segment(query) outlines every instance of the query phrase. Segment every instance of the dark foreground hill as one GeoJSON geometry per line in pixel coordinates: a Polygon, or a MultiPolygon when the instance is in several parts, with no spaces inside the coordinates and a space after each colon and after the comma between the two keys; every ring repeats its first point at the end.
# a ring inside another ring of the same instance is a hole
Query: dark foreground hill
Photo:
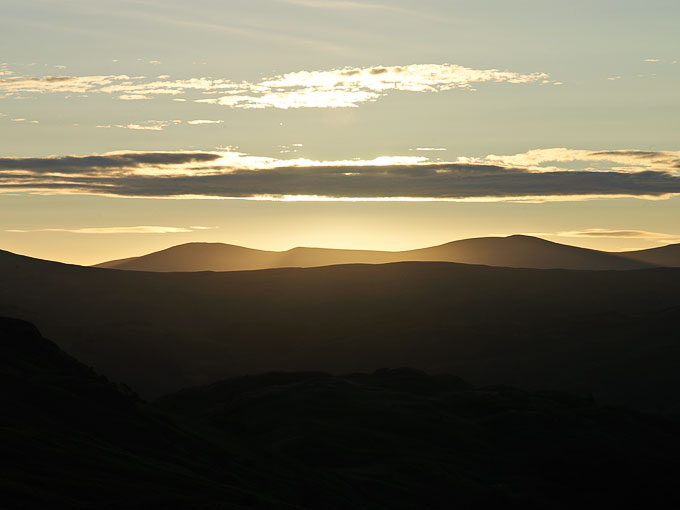
{"type": "Polygon", "coordinates": [[[217,273],[148,273],[77,267],[31,259],[4,252],[0,254],[0,313],[33,321],[62,348],[114,380],[127,383],[147,398],[232,376],[276,370],[318,370],[339,373],[408,365],[434,373],[456,373],[475,384],[510,384],[529,389],[552,389],[569,391],[649,411],[680,414],[680,335],[680,269],[655,269],[635,271],[581,271],[514,269],[441,263],[405,263],[217,273]]]}
{"type": "Polygon", "coordinates": [[[650,260],[645,259],[646,250],[631,257],[556,243],[530,236],[515,235],[507,237],[494,237],[460,240],[429,248],[396,252],[313,248],[296,248],[281,252],[258,250],[220,243],[190,243],[176,246],[143,256],[105,262],[95,267],[129,270],[167,272],[248,270],[287,267],[314,267],[338,264],[367,263],[372,264],[411,261],[439,261],[507,267],[534,268],[548,269],[553,268],[588,270],[628,270],[670,265],[680,266],[680,253],[670,254],[664,258],[654,257],[650,260]],[[676,264],[666,264],[674,260],[676,264]]]}
{"type": "Polygon", "coordinates": [[[269,508],[336,509],[499,508],[508,509],[633,508],[677,508],[680,498],[674,486],[680,465],[680,425],[669,420],[602,405],[594,400],[547,392],[531,393],[507,387],[475,388],[453,376],[430,376],[412,369],[382,370],[369,374],[334,376],[322,372],[274,373],[232,379],[178,393],[151,405],[119,389],[42,338],[33,325],[0,317],[0,404],[0,488],[3,509],[61,508],[76,509],[208,509],[269,508]]]}
{"type": "Polygon", "coordinates": [[[33,325],[22,321],[0,317],[0,480],[1,508],[6,509],[60,508],[64,509],[227,508],[218,501],[229,502],[229,508],[249,508],[260,499],[246,486],[234,487],[234,472],[215,477],[216,465],[231,462],[223,447],[170,420],[167,414],[141,401],[128,390],[123,391],[61,351],[56,345],[44,339],[33,325]]]}

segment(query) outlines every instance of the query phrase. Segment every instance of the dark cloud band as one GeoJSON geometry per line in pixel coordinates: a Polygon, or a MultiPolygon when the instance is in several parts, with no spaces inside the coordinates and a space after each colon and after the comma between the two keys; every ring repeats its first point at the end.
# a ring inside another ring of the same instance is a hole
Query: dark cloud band
{"type": "Polygon", "coordinates": [[[426,199],[470,199],[490,197],[505,199],[524,197],[614,196],[660,197],[680,193],[680,177],[665,171],[622,172],[618,171],[549,171],[537,173],[526,169],[496,165],[445,163],[376,166],[358,165],[283,167],[256,169],[237,169],[219,165],[220,153],[127,153],[114,155],[53,158],[0,158],[0,190],[12,191],[37,189],[126,196],[149,197],[197,196],[235,198],[300,195],[363,199],[400,197],[426,199]],[[165,174],[161,171],[168,165],[181,165],[183,175],[165,174]],[[138,173],[139,168],[159,170],[152,175],[138,173]]]}
{"type": "Polygon", "coordinates": [[[96,173],[104,169],[134,169],[142,166],[159,165],[157,166],[175,165],[214,161],[220,158],[220,154],[210,153],[181,153],[169,152],[131,153],[84,156],[70,156],[39,158],[0,158],[0,176],[4,175],[3,170],[18,170],[37,173],[96,173]]]}

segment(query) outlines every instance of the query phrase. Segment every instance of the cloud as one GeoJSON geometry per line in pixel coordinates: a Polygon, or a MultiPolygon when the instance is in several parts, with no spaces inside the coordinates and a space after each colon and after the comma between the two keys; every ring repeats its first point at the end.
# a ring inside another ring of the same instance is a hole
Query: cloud
{"type": "Polygon", "coordinates": [[[6,79],[0,79],[0,92],[11,95],[21,93],[103,93],[121,96],[130,95],[175,95],[183,93],[188,90],[203,91],[217,91],[238,88],[238,85],[227,80],[215,80],[204,78],[195,78],[184,80],[159,80],[149,81],[143,76],[132,77],[127,75],[96,75],[94,76],[56,76],[34,77],[18,77],[6,79]]]}
{"type": "Polygon", "coordinates": [[[334,0],[276,0],[283,3],[307,7],[325,9],[338,9],[343,10],[347,9],[352,10],[379,10],[392,9],[392,7],[378,4],[350,1],[334,0]]]}
{"type": "Polygon", "coordinates": [[[142,79],[142,77],[132,77],[125,75],[96,75],[94,76],[55,76],[33,77],[19,77],[0,80],[0,91],[6,94],[23,93],[82,93],[99,90],[116,82],[132,84],[134,82],[142,79]]]}
{"type": "MultiPolygon", "coordinates": [[[[680,151],[661,151],[617,150],[595,151],[562,148],[551,148],[547,149],[536,149],[513,155],[489,155],[482,158],[458,158],[458,162],[464,163],[487,164],[496,164],[527,167],[535,171],[549,171],[555,169],[554,163],[560,164],[579,162],[591,165],[605,165],[601,168],[621,171],[636,172],[646,170],[675,171],[680,170],[680,151]],[[545,165],[549,162],[553,165],[545,165]],[[611,163],[617,165],[612,167],[611,163]]],[[[597,170],[591,166],[590,170],[597,170]]]]}
{"type": "MultiPolygon", "coordinates": [[[[32,124],[39,124],[39,121],[35,120],[28,121],[26,118],[12,118],[11,121],[21,123],[28,122],[32,124]]],[[[4,114],[0,114],[0,117],[6,116],[4,114]]]]}
{"type": "Polygon", "coordinates": [[[303,144],[298,143],[294,143],[292,144],[288,144],[280,145],[278,146],[280,150],[279,151],[280,154],[293,153],[297,153],[303,145],[303,144]]]}
{"type": "Polygon", "coordinates": [[[424,10],[409,9],[397,6],[373,3],[344,0],[276,0],[278,2],[302,7],[328,10],[353,11],[371,11],[384,12],[388,11],[432,20],[445,21],[449,21],[447,17],[436,16],[424,10]]]}
{"type": "Polygon", "coordinates": [[[141,94],[124,94],[119,96],[118,95],[118,99],[127,101],[140,100],[148,100],[152,98],[148,96],[141,94]]]}
{"type": "Polygon", "coordinates": [[[130,227],[99,227],[87,228],[65,229],[60,228],[30,229],[25,230],[17,229],[7,230],[4,232],[15,233],[44,232],[61,232],[81,234],[154,234],[177,233],[187,233],[196,230],[203,230],[212,228],[214,227],[203,227],[199,226],[185,227],[151,226],[132,226],[130,227]]]}
{"type": "MultiPolygon", "coordinates": [[[[648,169],[639,171],[561,167],[536,169],[530,166],[468,161],[432,162],[421,156],[391,156],[368,160],[316,161],[302,158],[285,159],[251,156],[236,152],[118,152],[100,155],[35,158],[0,158],[0,192],[79,193],[101,194],[114,196],[228,198],[291,200],[297,199],[392,200],[539,201],[626,197],[661,199],[680,194],[680,175],[667,170],[648,169]]],[[[654,165],[659,158],[666,158],[667,154],[636,151],[583,151],[601,158],[611,153],[616,157],[630,157],[654,165]]]]}
{"type": "Polygon", "coordinates": [[[55,156],[43,158],[24,158],[0,157],[0,180],[8,172],[22,172],[28,175],[59,175],[63,174],[84,175],[110,174],[117,172],[124,173],[133,173],[138,170],[149,167],[164,168],[171,168],[177,166],[212,164],[222,157],[219,153],[187,152],[113,152],[102,155],[76,156],[55,156]]]}
{"type": "Polygon", "coordinates": [[[198,100],[202,102],[238,108],[264,108],[271,107],[283,109],[308,107],[321,108],[356,107],[361,103],[374,101],[392,91],[413,92],[439,92],[460,89],[474,90],[473,84],[485,82],[503,82],[521,84],[546,81],[549,76],[543,73],[522,74],[494,69],[486,70],[477,70],[457,65],[443,64],[414,64],[405,66],[376,66],[364,68],[345,68],[328,71],[304,71],[289,73],[265,80],[248,88],[249,95],[237,92],[218,98],[198,100]]]}
{"type": "Polygon", "coordinates": [[[213,120],[197,119],[199,120],[195,120],[187,121],[187,124],[194,125],[215,124],[220,124],[224,122],[223,120],[213,120]]]}
{"type": "Polygon", "coordinates": [[[179,120],[170,120],[166,121],[156,120],[149,120],[138,124],[136,123],[127,124],[123,125],[119,124],[113,125],[97,125],[96,128],[102,128],[109,129],[113,127],[123,129],[138,130],[161,131],[166,127],[170,125],[174,125],[179,124],[183,121],[179,120]]]}
{"type": "Polygon", "coordinates": [[[570,231],[558,232],[554,235],[565,237],[595,237],[618,238],[660,239],[670,239],[678,237],[678,234],[672,234],[635,230],[610,230],[594,228],[578,231],[570,231]]]}
{"type": "Polygon", "coordinates": [[[655,58],[647,58],[649,59],[644,59],[644,62],[651,63],[656,63],[661,62],[661,59],[655,58]]]}
{"type": "Polygon", "coordinates": [[[408,149],[411,151],[423,151],[427,152],[440,151],[447,151],[447,148],[427,147],[418,147],[413,149],[408,149]]]}
{"type": "Polygon", "coordinates": [[[133,77],[126,75],[21,77],[0,79],[0,92],[7,96],[31,93],[92,93],[111,94],[122,100],[142,100],[160,96],[171,96],[193,93],[195,101],[235,108],[252,109],[275,108],[281,109],[302,108],[347,108],[374,101],[392,92],[433,93],[457,89],[474,90],[476,84],[487,82],[519,84],[538,83],[542,84],[551,83],[547,74],[538,72],[528,74],[492,69],[479,70],[451,64],[413,64],[402,66],[376,66],[360,68],[344,68],[322,71],[297,71],[264,79],[258,82],[234,82],[225,79],[195,78],[183,80],[156,79],[150,81],[141,76],[133,77]]]}

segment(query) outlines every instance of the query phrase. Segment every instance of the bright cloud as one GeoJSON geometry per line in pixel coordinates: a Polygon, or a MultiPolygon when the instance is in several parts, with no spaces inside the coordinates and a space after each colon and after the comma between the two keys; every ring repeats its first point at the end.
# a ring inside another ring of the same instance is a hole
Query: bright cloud
{"type": "Polygon", "coordinates": [[[17,233],[40,232],[61,232],[81,234],[155,234],[178,233],[187,233],[196,230],[203,230],[213,228],[200,226],[182,227],[154,226],[132,226],[128,227],[103,227],[81,228],[72,229],[52,228],[25,230],[18,229],[8,230],[4,232],[17,233]]]}
{"type": "Polygon", "coordinates": [[[20,77],[0,80],[0,91],[6,94],[23,93],[82,93],[99,90],[104,87],[116,82],[131,84],[143,78],[139,77],[133,78],[126,75],[100,75],[98,76],[83,76],[79,77],[71,76],[20,77]]]}
{"type": "Polygon", "coordinates": [[[137,130],[154,131],[163,131],[167,126],[179,124],[183,121],[179,120],[148,120],[141,123],[134,123],[122,125],[123,124],[109,125],[97,125],[96,128],[102,128],[109,129],[113,127],[123,129],[137,130]]]}
{"type": "Polygon", "coordinates": [[[220,124],[224,122],[223,120],[214,120],[196,119],[198,120],[193,120],[187,121],[187,124],[194,125],[216,124],[220,124]]]}
{"type": "Polygon", "coordinates": [[[678,234],[673,234],[635,230],[611,230],[594,228],[577,231],[565,231],[554,234],[563,237],[595,237],[618,238],[629,238],[652,239],[670,239],[678,237],[678,234]]]}
{"type": "Polygon", "coordinates": [[[197,94],[196,101],[234,108],[254,109],[273,108],[285,109],[296,108],[347,108],[374,101],[387,94],[396,91],[416,93],[449,91],[455,89],[473,90],[476,84],[488,82],[519,84],[538,83],[551,83],[547,74],[538,72],[527,74],[493,69],[479,70],[451,64],[414,64],[403,66],[377,66],[361,68],[346,68],[323,71],[299,71],[268,78],[258,82],[233,82],[225,79],[195,78],[184,80],[169,80],[167,74],[150,81],[141,76],[133,77],[126,75],[20,77],[0,79],[0,92],[6,96],[31,93],[94,93],[111,94],[122,100],[144,100],[159,96],[173,96],[190,93],[197,94]],[[203,95],[223,94],[219,97],[199,98],[203,95]]]}
{"type": "Polygon", "coordinates": [[[548,75],[542,73],[524,74],[495,70],[476,70],[456,65],[443,64],[415,64],[406,66],[355,68],[346,68],[329,71],[304,71],[289,73],[263,81],[250,87],[251,94],[234,94],[215,99],[201,101],[233,107],[248,108],[264,108],[271,107],[284,109],[305,107],[322,108],[355,107],[362,103],[373,101],[391,91],[418,92],[440,92],[458,88],[472,90],[475,83],[490,82],[504,82],[517,84],[547,81],[548,75]]]}
{"type": "MultiPolygon", "coordinates": [[[[489,155],[482,158],[458,158],[458,162],[482,164],[486,163],[525,167],[537,172],[554,170],[557,164],[580,162],[588,164],[615,163],[615,166],[605,164],[604,168],[630,172],[637,172],[647,170],[669,171],[674,172],[680,171],[680,151],[656,151],[622,150],[592,151],[561,148],[550,148],[546,149],[537,149],[514,155],[489,155]],[[554,165],[545,166],[546,162],[554,165]]],[[[575,170],[583,169],[583,167],[570,167],[575,170]]],[[[593,171],[597,168],[588,167],[593,171]]]]}

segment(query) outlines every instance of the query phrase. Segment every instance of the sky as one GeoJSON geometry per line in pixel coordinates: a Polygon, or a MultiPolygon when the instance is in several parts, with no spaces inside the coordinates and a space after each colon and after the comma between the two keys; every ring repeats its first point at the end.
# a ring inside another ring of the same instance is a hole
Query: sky
{"type": "Polygon", "coordinates": [[[539,0],[414,1],[286,0],[163,0],[0,0],[0,249],[48,259],[85,264],[138,255],[186,242],[222,242],[279,251],[298,246],[400,250],[430,246],[462,238],[525,233],[563,243],[615,251],[653,247],[680,241],[680,31],[680,3],[675,0],[539,0]]]}

